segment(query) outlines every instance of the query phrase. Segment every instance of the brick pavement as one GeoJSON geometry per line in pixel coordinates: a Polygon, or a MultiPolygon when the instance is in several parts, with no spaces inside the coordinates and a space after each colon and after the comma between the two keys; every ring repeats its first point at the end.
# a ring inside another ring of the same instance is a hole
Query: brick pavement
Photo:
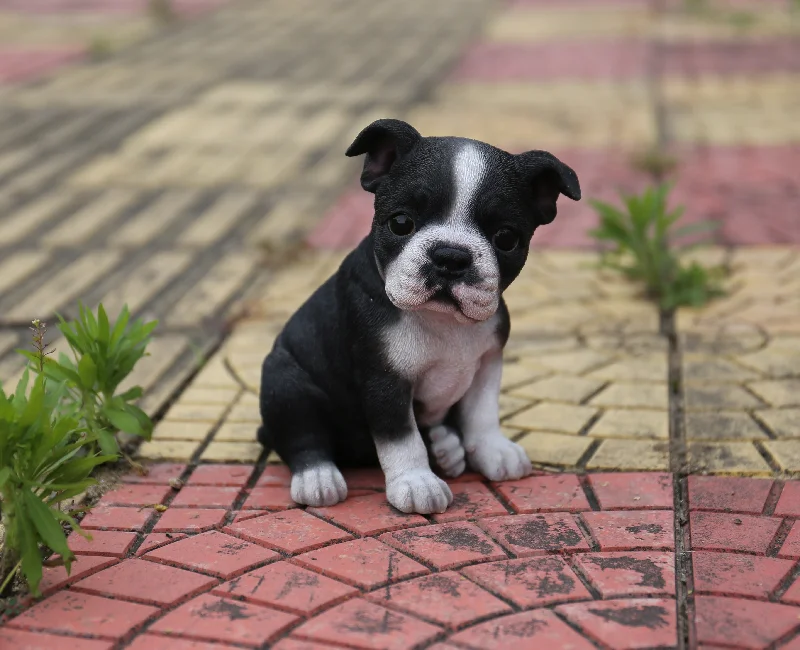
{"type": "Polygon", "coordinates": [[[0,110],[14,125],[0,129],[0,256],[0,377],[14,375],[10,350],[19,344],[31,310],[53,311],[80,297],[161,317],[161,334],[137,379],[149,388],[145,406],[160,417],[152,440],[138,450],[151,469],[147,477],[127,476],[82,521],[95,539],[69,538],[79,560],[68,578],[61,568],[47,569],[46,597],[0,628],[0,638],[27,648],[223,650],[252,647],[300,650],[351,648],[785,648],[800,647],[800,482],[800,301],[800,234],[797,219],[797,23],[784,2],[731,1],[725,11],[687,16],[678,0],[651,6],[641,0],[517,0],[488,9],[483,2],[404,3],[386,22],[385,9],[357,2],[337,4],[334,21],[307,10],[310,3],[275,1],[261,4],[242,2],[171,34],[137,45],[98,67],[73,67],[41,84],[0,88],[0,110]],[[675,201],[688,203],[687,220],[713,217],[722,222],[719,247],[696,253],[704,261],[729,267],[728,296],[703,310],[682,310],[666,323],[632,286],[597,270],[587,231],[596,220],[587,203],[564,205],[557,222],[535,234],[535,253],[507,295],[513,322],[501,399],[504,432],[526,448],[537,470],[532,478],[492,485],[471,474],[451,483],[457,500],[443,516],[402,515],[387,506],[378,471],[349,472],[349,500],[331,508],[296,508],[289,497],[287,469],[254,442],[260,362],[284,320],[335,268],[370,225],[370,199],[356,184],[358,165],[340,155],[354,132],[378,114],[405,116],[426,134],[464,134],[517,150],[548,147],[577,168],[586,196],[614,200],[616,189],[639,190],[649,179],[631,164],[632,156],[660,140],[677,159],[675,201]],[[311,246],[278,268],[258,269],[262,255],[303,239],[311,246]],[[314,38],[320,52],[298,49],[299,35],[314,38]],[[417,46],[391,38],[413,31],[417,46]],[[359,66],[379,60],[366,80],[359,66]],[[224,323],[232,314],[240,317],[229,334],[224,323]]]}
{"type": "Polygon", "coordinates": [[[445,516],[404,515],[388,507],[381,491],[383,478],[377,469],[345,473],[352,495],[336,507],[301,509],[291,504],[285,466],[152,464],[148,477],[132,476],[106,495],[82,523],[94,539],[69,538],[78,558],[69,577],[62,568],[45,568],[44,599],[6,623],[0,638],[24,648],[167,648],[215,650],[266,647],[278,649],[373,648],[672,648],[687,608],[695,614],[688,647],[728,647],[733,640],[748,648],[782,647],[800,631],[800,613],[796,564],[800,554],[800,482],[700,476],[676,479],[669,473],[536,474],[520,481],[488,484],[471,474],[450,482],[456,499],[445,516]],[[176,477],[186,482],[179,491],[168,485],[176,477]],[[687,585],[689,598],[680,599],[680,585],[687,585]],[[153,502],[169,506],[163,513],[153,508],[153,502]]]}

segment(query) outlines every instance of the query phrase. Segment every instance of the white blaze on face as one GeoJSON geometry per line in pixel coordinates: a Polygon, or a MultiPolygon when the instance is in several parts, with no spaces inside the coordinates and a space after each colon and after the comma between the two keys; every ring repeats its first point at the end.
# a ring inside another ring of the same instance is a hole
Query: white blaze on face
{"type": "Polygon", "coordinates": [[[473,143],[465,142],[453,158],[453,178],[455,193],[453,204],[444,222],[428,225],[415,232],[398,257],[386,266],[385,290],[392,303],[402,309],[429,309],[435,311],[446,311],[453,309],[444,304],[427,303],[442,285],[427,288],[421,270],[430,260],[427,253],[435,246],[452,246],[469,250],[473,258],[473,267],[480,280],[477,285],[468,285],[463,282],[450,283],[450,289],[464,316],[474,320],[485,320],[495,314],[499,301],[499,271],[492,246],[474,222],[471,212],[477,194],[486,175],[487,163],[479,148],[473,143]]]}

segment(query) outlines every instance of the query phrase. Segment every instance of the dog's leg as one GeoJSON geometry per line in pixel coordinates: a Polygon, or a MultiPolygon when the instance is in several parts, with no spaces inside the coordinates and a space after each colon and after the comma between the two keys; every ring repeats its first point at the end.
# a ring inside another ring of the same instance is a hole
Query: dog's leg
{"type": "Polygon", "coordinates": [[[346,499],[347,495],[347,487],[344,479],[340,471],[332,461],[326,460],[311,466],[297,473],[293,472],[290,492],[292,498],[296,503],[317,507],[334,505],[346,499]]]}
{"type": "Polygon", "coordinates": [[[293,500],[300,504],[318,507],[333,505],[347,498],[347,486],[341,473],[334,463],[324,395],[309,380],[288,353],[279,350],[265,359],[262,375],[261,412],[264,423],[259,432],[259,439],[265,447],[273,448],[289,467],[292,474],[290,493],[293,500]]]}
{"type": "Polygon", "coordinates": [[[459,420],[468,462],[472,468],[491,480],[518,479],[529,474],[532,468],[525,452],[520,446],[506,438],[500,430],[499,415],[499,399],[502,371],[502,350],[498,349],[487,353],[482,359],[480,367],[474,378],[471,386],[458,405],[459,420]]]}
{"type": "Polygon", "coordinates": [[[465,450],[461,439],[456,430],[449,426],[443,424],[432,427],[428,433],[432,453],[438,466],[446,476],[453,478],[460,476],[466,470],[465,450]]]}
{"type": "Polygon", "coordinates": [[[386,479],[386,496],[389,503],[402,512],[425,514],[445,511],[453,497],[448,485],[433,473],[430,467],[427,449],[414,417],[410,385],[399,377],[384,373],[367,382],[367,391],[373,398],[365,400],[365,410],[381,467],[386,479]]]}
{"type": "Polygon", "coordinates": [[[448,485],[433,473],[428,462],[428,453],[420,434],[415,425],[413,429],[397,437],[375,436],[376,447],[381,466],[386,477],[386,493],[388,502],[402,512],[425,514],[444,512],[453,499],[452,493],[448,485]]]}

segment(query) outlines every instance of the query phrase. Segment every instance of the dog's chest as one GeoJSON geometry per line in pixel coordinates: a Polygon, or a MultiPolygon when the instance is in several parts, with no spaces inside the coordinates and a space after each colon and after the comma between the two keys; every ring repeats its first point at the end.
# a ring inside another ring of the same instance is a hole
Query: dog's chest
{"type": "Polygon", "coordinates": [[[467,325],[449,322],[411,312],[404,314],[400,321],[385,332],[384,339],[388,359],[393,369],[412,382],[414,402],[419,406],[417,416],[424,425],[437,424],[446,414],[449,409],[462,398],[471,385],[484,354],[499,345],[496,319],[492,318],[484,322],[467,325]]]}

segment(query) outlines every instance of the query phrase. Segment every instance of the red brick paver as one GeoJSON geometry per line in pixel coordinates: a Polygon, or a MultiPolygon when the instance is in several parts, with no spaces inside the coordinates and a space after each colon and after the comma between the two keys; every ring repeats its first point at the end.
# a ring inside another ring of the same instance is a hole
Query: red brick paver
{"type": "Polygon", "coordinates": [[[265,562],[279,557],[275,552],[218,531],[210,531],[155,550],[147,554],[145,558],[199,571],[223,578],[229,579],[265,562]]]}
{"type": "Polygon", "coordinates": [[[357,589],[287,562],[279,562],[256,570],[234,579],[214,590],[217,595],[237,597],[249,602],[272,606],[301,615],[312,614],[332,604],[357,593],[357,589]]]}
{"type": "Polygon", "coordinates": [[[79,635],[84,635],[113,640],[120,639],[159,611],[156,607],[105,598],[94,595],[65,591],[61,591],[37,604],[10,622],[11,627],[27,629],[33,629],[79,635]]]}
{"type": "Polygon", "coordinates": [[[689,496],[689,505],[691,510],[704,510],[720,512],[736,512],[750,514],[760,514],[763,510],[773,484],[772,480],[714,476],[690,476],[688,480],[689,496]]]}
{"type": "Polygon", "coordinates": [[[380,540],[438,569],[442,570],[479,562],[488,562],[494,560],[503,559],[507,556],[500,547],[479,528],[474,524],[466,522],[455,522],[381,534],[380,540]]]}
{"type": "Polygon", "coordinates": [[[205,591],[218,581],[199,574],[169,566],[136,559],[132,559],[126,562],[112,566],[74,584],[75,589],[94,594],[162,606],[171,606],[191,595],[205,591]]]}
{"type": "Polygon", "coordinates": [[[582,516],[594,538],[602,551],[656,549],[674,549],[674,519],[671,512],[663,511],[618,511],[620,512],[584,513],[582,516]]]}
{"type": "Polygon", "coordinates": [[[748,596],[766,599],[788,575],[794,566],[794,561],[732,553],[704,552],[700,551],[693,554],[694,585],[697,593],[731,596],[748,596]]]}
{"type": "Polygon", "coordinates": [[[518,606],[524,608],[530,608],[574,600],[585,600],[591,598],[590,594],[572,570],[561,557],[554,556],[494,562],[464,569],[463,573],[479,584],[509,600],[518,606]]]}
{"type": "MultiPolygon", "coordinates": [[[[381,475],[371,470],[351,473],[354,481],[375,492],[329,508],[291,508],[274,512],[235,510],[228,496],[259,482],[262,488],[286,489],[287,473],[274,466],[263,476],[251,476],[252,469],[208,465],[198,481],[187,480],[188,495],[226,494],[226,507],[173,506],[162,513],[150,507],[142,525],[137,506],[100,505],[86,519],[102,523],[128,521],[126,530],[93,529],[94,543],[70,536],[78,556],[68,577],[64,567],[46,568],[42,586],[45,598],[5,624],[0,633],[23,647],[50,647],[64,637],[78,650],[104,650],[119,639],[136,649],[228,650],[232,647],[272,647],[290,650],[317,650],[335,647],[408,649],[424,643],[436,649],[516,647],[629,648],[675,646],[677,638],[676,577],[673,533],[684,515],[674,513],[672,476],[662,473],[601,473],[585,476],[540,474],[520,481],[490,484],[473,475],[452,483],[455,495],[463,495],[442,518],[402,514],[391,508],[380,491],[381,475]],[[508,514],[508,509],[537,509],[545,512],[508,514]],[[154,532],[167,527],[185,532],[154,532]]],[[[800,633],[800,582],[795,578],[800,542],[794,521],[799,482],[756,479],[689,477],[685,523],[691,552],[697,647],[765,647],[800,633]]],[[[153,483],[125,482],[116,494],[158,494],[126,490],[130,487],[164,490],[176,468],[152,466],[153,483]]]]}
{"type": "MultiPolygon", "coordinates": [[[[461,627],[477,619],[512,611],[510,606],[456,572],[449,571],[417,578],[373,592],[372,599],[389,607],[402,610],[451,628],[461,627]]],[[[464,575],[471,575],[466,570],[464,575]]]]}
{"type": "Polygon", "coordinates": [[[604,598],[644,595],[675,595],[675,585],[674,554],[661,552],[630,551],[632,552],[618,552],[596,553],[576,556],[574,561],[576,566],[604,598]]]}
{"type": "Polygon", "coordinates": [[[336,542],[351,539],[351,534],[303,511],[295,509],[234,523],[224,530],[247,540],[286,553],[301,553],[336,542]]]}
{"type": "Polygon", "coordinates": [[[691,517],[692,545],[694,549],[713,550],[728,550],[761,554],[765,554],[779,527],[782,520],[772,518],[767,518],[744,515],[698,512],[692,512],[691,517]]]}
{"type": "Polygon", "coordinates": [[[616,650],[656,647],[674,647],[676,637],[676,627],[675,604],[674,600],[656,599],[633,599],[600,603],[580,603],[559,606],[556,610],[594,639],[616,650]]]}
{"type": "Polygon", "coordinates": [[[525,514],[540,512],[557,512],[562,511],[576,512],[591,509],[577,476],[573,475],[559,475],[555,476],[536,476],[517,481],[498,484],[497,489],[499,493],[505,497],[515,512],[525,514]]]}
{"type": "Polygon", "coordinates": [[[513,647],[524,648],[570,648],[574,650],[590,650],[596,647],[556,616],[553,612],[546,610],[536,610],[504,617],[487,622],[456,634],[452,638],[457,644],[472,648],[513,647]]]}
{"type": "Polygon", "coordinates": [[[673,505],[673,480],[671,475],[662,473],[641,473],[637,474],[601,473],[590,475],[588,479],[602,509],[607,510],[614,510],[671,509],[673,505]]]}
{"type": "Polygon", "coordinates": [[[0,634],[3,642],[9,648],[23,648],[27,650],[51,650],[57,647],[61,650],[109,650],[113,647],[113,643],[109,641],[52,635],[51,634],[6,628],[0,634]]]}
{"type": "Polygon", "coordinates": [[[206,594],[197,597],[169,613],[154,624],[150,630],[169,635],[177,635],[200,640],[238,643],[253,647],[257,647],[272,639],[297,620],[296,616],[284,612],[239,601],[206,594]]]}

